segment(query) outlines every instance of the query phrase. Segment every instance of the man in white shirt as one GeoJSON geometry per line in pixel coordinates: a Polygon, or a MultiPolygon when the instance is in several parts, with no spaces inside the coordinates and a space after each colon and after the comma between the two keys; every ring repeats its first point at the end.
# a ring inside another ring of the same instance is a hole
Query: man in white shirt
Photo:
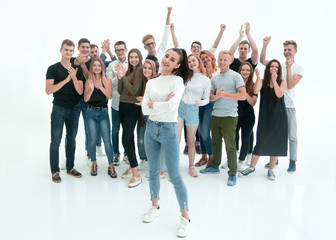
{"type": "MultiPolygon", "coordinates": [[[[287,88],[285,94],[285,102],[288,121],[288,127],[289,149],[289,158],[290,162],[287,171],[289,173],[293,173],[296,171],[297,151],[298,140],[297,139],[297,131],[296,110],[294,102],[295,96],[295,87],[300,81],[304,74],[303,67],[296,63],[294,59],[295,55],[297,52],[297,43],[292,40],[288,40],[283,43],[284,49],[284,54],[286,61],[282,66],[282,78],[287,81],[287,88]]],[[[267,65],[268,61],[266,58],[266,51],[267,47],[271,40],[271,36],[264,38],[263,42],[263,46],[260,57],[260,61],[263,65],[267,65]]],[[[269,167],[267,163],[265,167],[269,167]]]]}
{"type": "MultiPolygon", "coordinates": [[[[114,154],[114,164],[119,165],[120,156],[119,147],[119,134],[120,127],[119,104],[119,98],[120,96],[117,90],[118,82],[117,75],[116,66],[119,62],[124,68],[126,72],[128,68],[128,62],[126,53],[127,53],[126,43],[122,41],[117,41],[114,46],[115,52],[117,56],[117,60],[110,63],[107,69],[106,76],[112,80],[112,86],[113,92],[111,108],[112,128],[112,139],[114,154]]],[[[128,159],[125,153],[123,159],[128,164],[128,159]]]]}

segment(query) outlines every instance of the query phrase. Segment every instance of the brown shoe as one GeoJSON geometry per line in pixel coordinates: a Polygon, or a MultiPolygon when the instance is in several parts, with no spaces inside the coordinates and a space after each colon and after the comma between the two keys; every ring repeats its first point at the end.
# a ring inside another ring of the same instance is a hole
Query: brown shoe
{"type": "Polygon", "coordinates": [[[98,165],[96,164],[92,164],[91,167],[91,175],[93,176],[97,176],[97,171],[98,165]]]}
{"type": "Polygon", "coordinates": [[[61,178],[59,174],[59,172],[57,172],[53,174],[52,177],[52,181],[56,183],[60,183],[61,182],[61,178]]]}
{"type": "Polygon", "coordinates": [[[82,176],[82,174],[75,169],[74,168],[70,170],[67,170],[67,174],[77,178],[81,178],[82,176]]]}
{"type": "Polygon", "coordinates": [[[112,167],[108,167],[108,176],[109,174],[111,178],[117,178],[117,174],[115,170],[114,166],[112,167]]]}
{"type": "Polygon", "coordinates": [[[213,159],[213,155],[209,155],[208,161],[206,167],[206,168],[210,167],[213,159]]]}

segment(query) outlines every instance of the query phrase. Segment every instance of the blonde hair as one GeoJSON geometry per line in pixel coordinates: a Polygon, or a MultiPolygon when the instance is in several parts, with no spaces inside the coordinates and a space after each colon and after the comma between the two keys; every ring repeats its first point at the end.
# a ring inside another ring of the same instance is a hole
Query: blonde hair
{"type": "Polygon", "coordinates": [[[155,42],[154,36],[150,34],[146,34],[142,39],[142,43],[145,44],[145,42],[149,39],[153,39],[155,42]]]}

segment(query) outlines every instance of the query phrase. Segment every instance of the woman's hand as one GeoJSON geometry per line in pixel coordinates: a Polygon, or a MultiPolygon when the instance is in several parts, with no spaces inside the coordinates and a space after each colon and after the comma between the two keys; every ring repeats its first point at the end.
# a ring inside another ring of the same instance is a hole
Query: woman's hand
{"type": "Polygon", "coordinates": [[[202,102],[201,100],[195,100],[195,104],[198,106],[201,106],[202,102]]]}
{"type": "Polygon", "coordinates": [[[136,105],[141,106],[142,105],[143,97],[144,96],[140,96],[136,97],[136,100],[140,101],[137,103],[135,103],[136,105]]]}
{"type": "Polygon", "coordinates": [[[175,96],[174,92],[172,92],[167,96],[166,101],[168,101],[175,96]]]}
{"type": "Polygon", "coordinates": [[[148,106],[148,107],[153,109],[154,101],[150,100],[150,102],[149,100],[147,104],[148,106]]]}

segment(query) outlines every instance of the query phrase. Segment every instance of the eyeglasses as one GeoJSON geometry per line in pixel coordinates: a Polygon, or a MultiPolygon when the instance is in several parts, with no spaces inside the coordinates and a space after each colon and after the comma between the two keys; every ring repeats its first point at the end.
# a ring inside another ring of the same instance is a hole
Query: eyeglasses
{"type": "Polygon", "coordinates": [[[155,46],[156,43],[154,42],[150,42],[152,43],[145,44],[146,47],[155,46]]]}
{"type": "Polygon", "coordinates": [[[117,53],[126,51],[124,50],[126,49],[115,49],[116,54],[117,53]]]}
{"type": "Polygon", "coordinates": [[[201,47],[199,46],[194,45],[190,48],[195,49],[201,49],[201,47]]]}

